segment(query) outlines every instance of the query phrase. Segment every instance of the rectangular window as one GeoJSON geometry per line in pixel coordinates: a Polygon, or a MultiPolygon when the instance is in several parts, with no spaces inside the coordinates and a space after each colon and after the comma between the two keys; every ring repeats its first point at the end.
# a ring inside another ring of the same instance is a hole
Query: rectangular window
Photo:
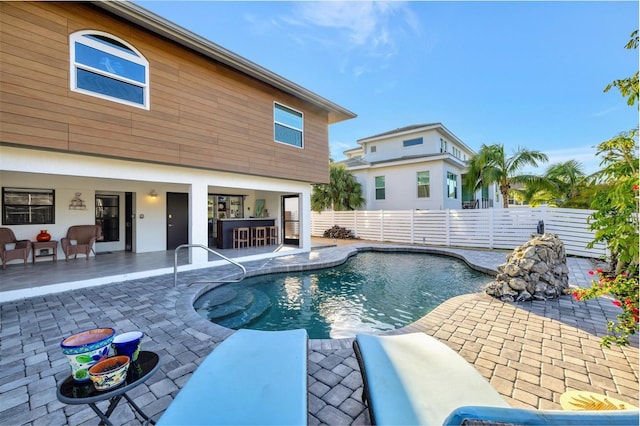
{"type": "Polygon", "coordinates": [[[446,153],[447,151],[447,141],[441,138],[440,139],[441,148],[440,149],[441,153],[446,153]]]}
{"type": "Polygon", "coordinates": [[[386,195],[385,192],[385,177],[383,176],[378,176],[376,177],[375,178],[375,182],[376,200],[384,200],[386,195]]]}
{"type": "Polygon", "coordinates": [[[429,171],[417,172],[417,198],[426,198],[430,197],[429,171]]]}
{"type": "Polygon", "coordinates": [[[55,224],[55,190],[39,189],[7,188],[3,188],[3,217],[2,221],[4,225],[48,224],[55,224]]]}
{"type": "Polygon", "coordinates": [[[370,153],[375,153],[377,148],[375,147],[377,146],[371,146],[370,149],[370,153]]]}
{"type": "Polygon", "coordinates": [[[303,148],[303,115],[302,113],[274,102],[274,139],[275,141],[303,148]]]}
{"type": "Polygon", "coordinates": [[[450,172],[447,172],[447,190],[448,198],[458,199],[457,198],[457,175],[454,174],[450,172]]]}
{"type": "Polygon", "coordinates": [[[423,143],[423,139],[421,136],[420,138],[416,138],[408,140],[403,141],[403,146],[406,147],[412,146],[419,145],[423,143]]]}

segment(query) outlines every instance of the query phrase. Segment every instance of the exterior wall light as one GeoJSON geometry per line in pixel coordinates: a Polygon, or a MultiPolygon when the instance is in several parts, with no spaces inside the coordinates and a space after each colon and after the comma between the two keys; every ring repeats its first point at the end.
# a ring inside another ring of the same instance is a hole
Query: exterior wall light
{"type": "Polygon", "coordinates": [[[150,197],[154,199],[157,198],[158,194],[155,190],[156,189],[152,189],[150,193],[149,194],[150,197]]]}

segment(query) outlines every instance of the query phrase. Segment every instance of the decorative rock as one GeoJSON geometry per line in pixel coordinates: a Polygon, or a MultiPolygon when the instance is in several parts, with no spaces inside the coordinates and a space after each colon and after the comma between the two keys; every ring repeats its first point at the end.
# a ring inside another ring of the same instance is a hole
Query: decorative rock
{"type": "Polygon", "coordinates": [[[352,231],[334,224],[333,227],[324,231],[323,236],[324,238],[343,239],[356,239],[352,231]]]}
{"type": "Polygon", "coordinates": [[[492,296],[508,302],[514,301],[545,300],[563,295],[568,287],[568,268],[566,264],[566,256],[563,243],[556,234],[544,234],[540,235],[533,235],[531,240],[519,247],[515,248],[513,252],[507,256],[507,263],[498,266],[498,273],[495,281],[487,285],[485,291],[492,296]]]}

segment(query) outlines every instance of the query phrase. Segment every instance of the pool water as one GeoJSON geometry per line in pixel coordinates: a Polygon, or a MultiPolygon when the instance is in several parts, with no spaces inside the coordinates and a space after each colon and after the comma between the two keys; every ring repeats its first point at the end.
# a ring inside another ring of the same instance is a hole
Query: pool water
{"type": "Polygon", "coordinates": [[[458,295],[481,291],[492,278],[488,275],[472,270],[460,260],[443,256],[409,253],[385,253],[365,252],[354,256],[341,266],[305,272],[267,275],[248,278],[240,282],[220,286],[204,294],[195,301],[194,307],[200,315],[217,324],[233,329],[246,328],[258,330],[283,330],[305,328],[312,339],[353,337],[358,333],[372,333],[397,329],[417,320],[448,299],[458,295]]]}

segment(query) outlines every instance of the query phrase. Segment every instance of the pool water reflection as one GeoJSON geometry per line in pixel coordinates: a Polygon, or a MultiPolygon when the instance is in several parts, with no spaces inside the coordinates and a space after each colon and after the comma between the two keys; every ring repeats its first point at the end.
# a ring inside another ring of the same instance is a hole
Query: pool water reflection
{"type": "Polygon", "coordinates": [[[338,338],[353,337],[357,333],[372,333],[397,329],[417,320],[451,297],[481,291],[492,278],[488,275],[472,270],[460,260],[443,256],[409,253],[386,253],[364,252],[353,257],[341,266],[305,272],[265,275],[246,279],[241,282],[224,285],[205,293],[194,303],[194,307],[200,315],[220,325],[234,329],[245,328],[260,330],[282,330],[298,328],[306,328],[310,338],[338,338]]]}

